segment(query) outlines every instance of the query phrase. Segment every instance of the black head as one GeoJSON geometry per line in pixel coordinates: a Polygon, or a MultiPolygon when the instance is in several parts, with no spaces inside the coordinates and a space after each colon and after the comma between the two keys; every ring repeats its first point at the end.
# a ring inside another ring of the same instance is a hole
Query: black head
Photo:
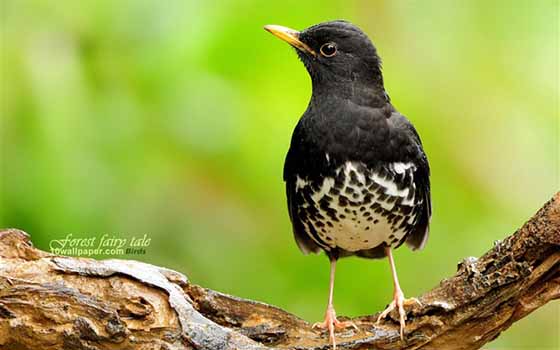
{"type": "Polygon", "coordinates": [[[318,24],[299,32],[288,28],[273,25],[265,26],[265,29],[296,48],[298,55],[306,67],[312,79],[314,90],[318,88],[329,88],[334,85],[363,86],[384,93],[383,86],[383,80],[381,72],[381,61],[373,44],[364,32],[354,25],[346,21],[337,20],[318,24]]]}

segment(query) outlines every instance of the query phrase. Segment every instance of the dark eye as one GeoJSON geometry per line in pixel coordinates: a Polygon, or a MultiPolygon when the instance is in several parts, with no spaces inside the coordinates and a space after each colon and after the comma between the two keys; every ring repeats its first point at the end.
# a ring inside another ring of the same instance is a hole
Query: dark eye
{"type": "Polygon", "coordinates": [[[326,57],[331,57],[335,55],[337,50],[336,47],[337,46],[333,43],[327,43],[323,45],[322,45],[320,49],[321,54],[326,57]]]}

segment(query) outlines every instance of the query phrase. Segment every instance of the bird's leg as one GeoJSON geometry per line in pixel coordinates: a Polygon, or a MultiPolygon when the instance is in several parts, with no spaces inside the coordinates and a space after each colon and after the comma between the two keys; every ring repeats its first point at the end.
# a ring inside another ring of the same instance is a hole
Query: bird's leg
{"type": "Polygon", "coordinates": [[[377,322],[378,323],[384,318],[392,311],[397,308],[399,314],[400,334],[401,340],[404,340],[404,332],[406,316],[406,313],[404,309],[404,306],[412,304],[416,304],[421,305],[418,299],[415,298],[405,299],[404,294],[401,289],[399,283],[395,265],[394,261],[390,247],[386,247],[385,250],[386,254],[388,257],[391,269],[394,287],[393,301],[389,305],[378,317],[377,322]]]}
{"type": "Polygon", "coordinates": [[[325,314],[325,318],[323,322],[314,323],[312,327],[313,328],[327,329],[329,331],[329,335],[330,341],[333,346],[333,350],[337,349],[336,348],[335,335],[334,336],[335,329],[339,329],[349,327],[353,327],[356,329],[358,329],[354,323],[350,321],[338,321],[336,317],[336,313],[333,304],[333,296],[335,273],[336,263],[337,259],[330,256],[330,271],[329,294],[328,303],[327,308],[325,314]]]}

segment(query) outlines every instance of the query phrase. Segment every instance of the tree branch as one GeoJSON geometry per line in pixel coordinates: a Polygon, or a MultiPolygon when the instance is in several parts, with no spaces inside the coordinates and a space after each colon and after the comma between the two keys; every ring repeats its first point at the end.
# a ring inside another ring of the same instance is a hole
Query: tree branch
{"type": "MultiPolygon", "coordinates": [[[[24,350],[82,349],[86,350],[107,349],[251,349],[329,349],[328,337],[312,329],[307,322],[278,308],[261,303],[231,296],[197,286],[180,273],[140,262],[116,259],[99,261],[91,259],[57,256],[35,249],[26,233],[13,229],[0,231],[0,348],[24,350]]],[[[547,203],[517,232],[498,243],[482,257],[465,259],[458,267],[458,272],[419,298],[422,304],[409,311],[405,343],[400,340],[398,323],[395,319],[376,325],[376,314],[353,319],[360,329],[337,333],[338,349],[477,349],[495,338],[515,322],[552,300],[560,298],[560,192],[554,198],[547,203]]]]}

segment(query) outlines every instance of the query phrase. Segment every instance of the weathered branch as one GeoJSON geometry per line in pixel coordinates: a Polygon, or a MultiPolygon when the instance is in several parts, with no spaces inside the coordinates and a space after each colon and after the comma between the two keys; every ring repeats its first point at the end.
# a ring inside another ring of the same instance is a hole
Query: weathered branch
{"type": "MultiPolygon", "coordinates": [[[[218,349],[329,349],[328,337],[312,329],[307,322],[280,309],[261,303],[233,297],[192,284],[180,273],[136,261],[118,260],[98,260],[57,256],[36,249],[31,245],[28,235],[18,230],[0,231],[0,349],[36,350],[69,349],[218,349]]],[[[338,348],[346,349],[477,349],[497,336],[515,322],[550,301],[560,297],[560,192],[517,232],[496,245],[480,259],[465,259],[459,266],[458,272],[419,298],[423,306],[410,310],[405,343],[400,340],[397,322],[388,321],[375,326],[376,314],[353,319],[360,329],[337,334],[338,348]]]]}

